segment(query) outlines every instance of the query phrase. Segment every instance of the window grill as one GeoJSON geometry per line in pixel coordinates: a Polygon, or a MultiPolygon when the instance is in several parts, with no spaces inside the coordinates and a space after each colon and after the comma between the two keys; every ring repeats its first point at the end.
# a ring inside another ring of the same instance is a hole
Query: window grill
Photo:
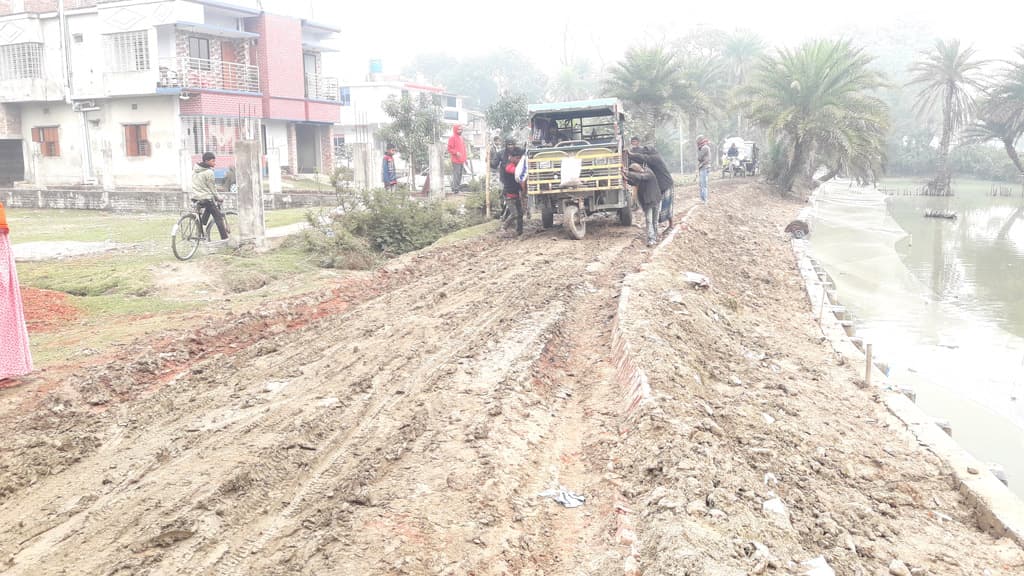
{"type": "Polygon", "coordinates": [[[184,136],[186,140],[185,145],[194,156],[210,151],[218,156],[234,154],[235,142],[246,139],[255,140],[261,132],[261,123],[259,118],[241,117],[183,116],[182,123],[184,136]]]}
{"type": "Polygon", "coordinates": [[[125,125],[125,136],[126,156],[132,157],[147,156],[151,156],[150,144],[148,140],[148,126],[144,124],[137,124],[135,125],[125,125]]]}
{"type": "Polygon", "coordinates": [[[113,72],[127,72],[144,71],[150,69],[150,59],[148,31],[142,30],[104,35],[104,40],[108,71],[113,72]]]}
{"type": "Polygon", "coordinates": [[[10,80],[43,77],[43,70],[42,43],[20,43],[0,46],[0,80],[10,80]]]}

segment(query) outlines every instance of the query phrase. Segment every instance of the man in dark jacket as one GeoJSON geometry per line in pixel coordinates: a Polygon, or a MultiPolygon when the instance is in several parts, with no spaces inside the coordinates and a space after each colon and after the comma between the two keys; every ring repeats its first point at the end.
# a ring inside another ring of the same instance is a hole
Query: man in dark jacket
{"type": "Polygon", "coordinates": [[[650,168],[637,163],[632,163],[628,171],[624,171],[624,176],[628,183],[638,187],[638,199],[644,212],[645,218],[647,241],[647,246],[652,246],[657,242],[658,234],[657,224],[662,195],[660,191],[659,183],[655,174],[650,168]]]}
{"type": "Polygon", "coordinates": [[[642,146],[635,151],[630,150],[629,154],[630,162],[637,162],[650,168],[656,176],[662,197],[658,223],[668,221],[668,228],[673,227],[673,193],[672,188],[674,183],[669,170],[657,150],[649,146],[642,146]]]}
{"type": "Polygon", "coordinates": [[[503,195],[512,212],[510,218],[502,224],[506,227],[511,220],[515,218],[517,235],[521,235],[523,231],[523,210],[521,204],[521,185],[516,179],[516,168],[524,152],[519,146],[514,146],[506,151],[500,170],[500,178],[502,185],[503,195]]]}
{"type": "Polygon", "coordinates": [[[388,146],[387,150],[382,161],[382,181],[386,190],[394,190],[397,183],[397,173],[394,160],[394,157],[396,150],[394,146],[388,146]]]}

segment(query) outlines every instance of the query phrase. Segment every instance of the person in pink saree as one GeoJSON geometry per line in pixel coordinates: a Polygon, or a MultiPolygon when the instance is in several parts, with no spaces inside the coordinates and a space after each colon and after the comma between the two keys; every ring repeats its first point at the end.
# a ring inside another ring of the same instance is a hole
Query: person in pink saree
{"type": "Polygon", "coordinates": [[[16,272],[14,259],[9,240],[9,230],[6,220],[3,204],[0,202],[0,381],[10,378],[24,375],[32,371],[32,363],[22,301],[16,272]]]}

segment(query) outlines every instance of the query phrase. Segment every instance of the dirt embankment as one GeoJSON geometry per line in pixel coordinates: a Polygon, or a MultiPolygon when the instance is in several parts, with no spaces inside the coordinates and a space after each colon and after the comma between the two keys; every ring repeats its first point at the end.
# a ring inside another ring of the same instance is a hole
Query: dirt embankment
{"type": "Polygon", "coordinates": [[[859,389],[856,369],[840,365],[814,323],[791,249],[781,232],[800,207],[754,189],[713,197],[710,209],[697,211],[678,239],[631,285],[634,294],[625,326],[648,373],[656,401],[637,416],[638,424],[620,449],[629,491],[641,505],[640,535],[647,575],[777,573],[820,556],[839,574],[928,574],[939,575],[1024,574],[1024,554],[1011,540],[993,540],[976,529],[972,513],[952,487],[950,471],[918,444],[875,398],[872,391],[859,389]],[[687,270],[708,275],[712,281],[709,289],[692,288],[682,277],[687,270]]]}
{"type": "Polygon", "coordinates": [[[567,241],[561,230],[530,230],[521,241],[490,237],[406,256],[380,271],[339,282],[332,291],[290,299],[248,313],[211,316],[199,330],[134,343],[119,352],[20,388],[0,391],[0,432],[12,448],[0,454],[0,570],[16,574],[579,574],[619,576],[630,548],[616,537],[616,504],[626,500],[635,512],[643,574],[736,574],[759,568],[786,574],[785,562],[824,554],[840,574],[872,573],[895,558],[934,574],[1009,574],[1023,567],[1019,550],[978,533],[939,466],[915,449],[815,339],[791,256],[777,231],[795,208],[735,182],[720,185],[709,209],[699,209],[681,239],[658,259],[634,288],[635,310],[625,323],[659,400],[626,418],[612,360],[612,326],[622,279],[649,257],[639,230],[594,221],[584,242],[567,241]],[[584,506],[568,510],[537,494],[558,485],[587,496],[584,506]],[[790,509],[786,528],[768,522],[760,508],[772,489],[790,509]],[[682,286],[677,272],[690,269],[712,276],[712,290],[698,293],[682,286]],[[771,562],[753,548],[755,540],[770,550],[771,562]]]}

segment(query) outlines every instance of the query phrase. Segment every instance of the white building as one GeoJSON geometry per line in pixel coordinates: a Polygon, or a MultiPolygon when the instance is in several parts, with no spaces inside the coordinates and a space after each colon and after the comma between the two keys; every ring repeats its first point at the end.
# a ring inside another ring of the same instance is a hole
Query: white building
{"type": "Polygon", "coordinates": [[[101,183],[106,188],[129,186],[188,187],[193,163],[206,151],[217,153],[219,169],[231,166],[234,142],[241,139],[262,139],[265,152],[282,167],[294,172],[324,170],[333,165],[332,130],[339,114],[337,82],[322,75],[323,42],[339,32],[334,28],[286,16],[271,15],[251,7],[211,0],[0,0],[0,187],[18,180],[48,186],[101,183]]]}
{"type": "Polygon", "coordinates": [[[376,132],[392,121],[385,113],[382,106],[389,97],[401,98],[405,93],[416,99],[421,94],[428,94],[441,109],[442,119],[447,128],[443,134],[439,134],[439,139],[445,141],[451,134],[451,127],[458,124],[464,127],[463,135],[467,142],[478,148],[484,138],[480,114],[465,109],[463,97],[449,93],[440,87],[394,79],[384,79],[358,83],[340,86],[341,113],[339,121],[334,130],[336,145],[349,144],[369,144],[372,150],[382,152],[387,143],[377,141],[376,132]]]}

